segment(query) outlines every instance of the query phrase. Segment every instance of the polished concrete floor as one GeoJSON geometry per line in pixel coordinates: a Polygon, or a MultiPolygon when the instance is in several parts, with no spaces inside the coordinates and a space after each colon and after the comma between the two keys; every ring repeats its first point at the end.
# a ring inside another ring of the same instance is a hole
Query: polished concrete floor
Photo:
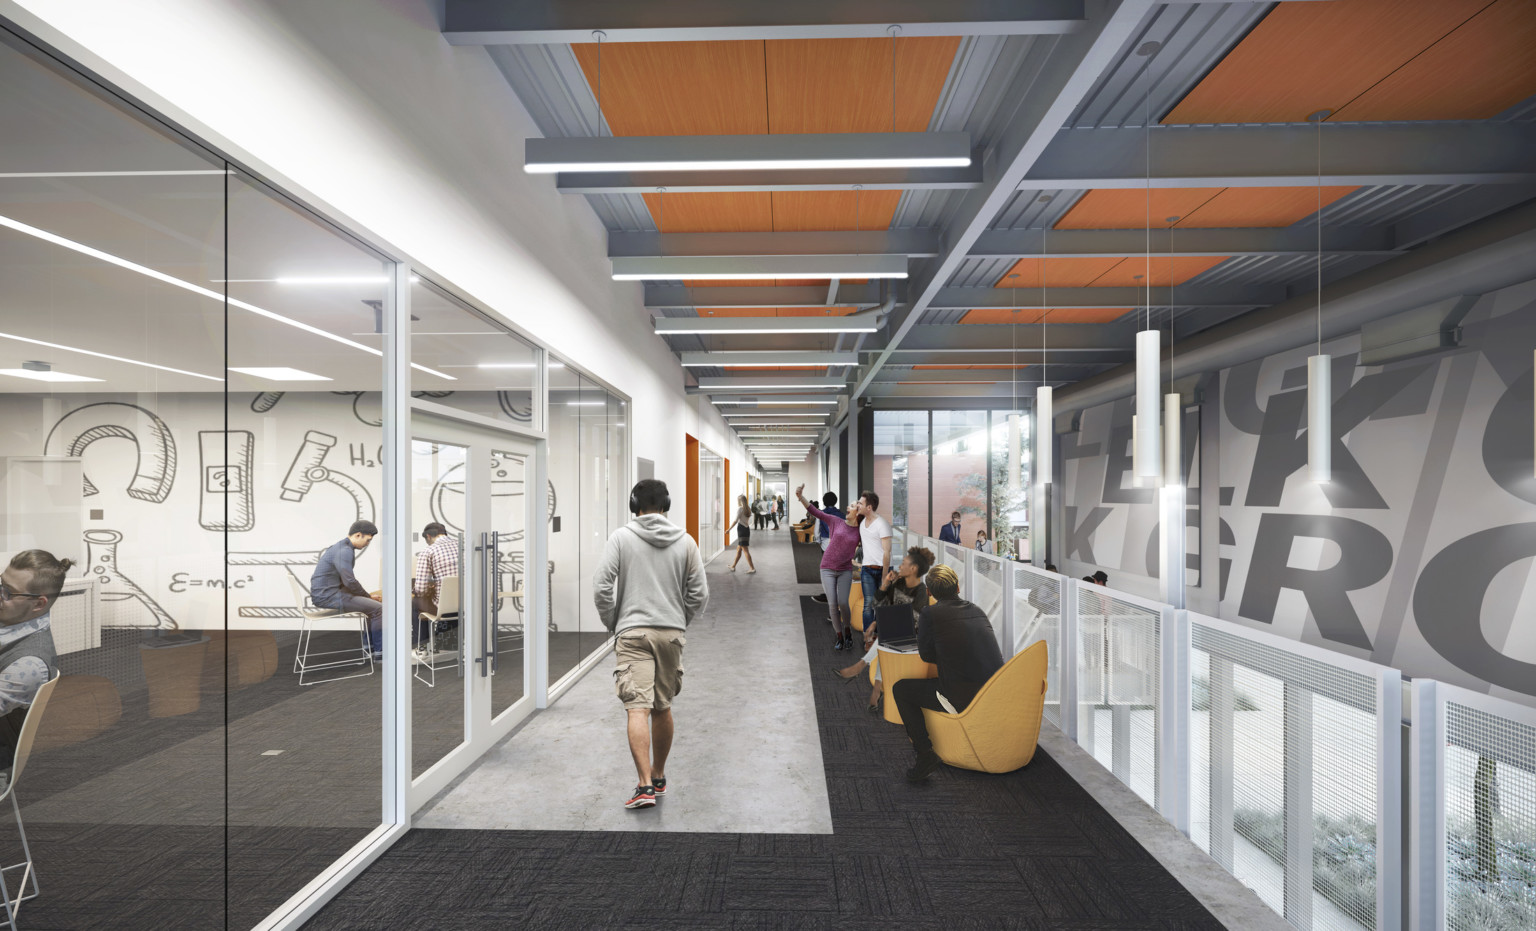
{"type": "Polygon", "coordinates": [[[614,693],[610,659],[586,675],[548,709],[538,714],[422,810],[415,822],[416,827],[521,830],[594,830],[825,834],[832,830],[814,697],[806,675],[807,655],[801,628],[799,596],[816,590],[796,584],[788,529],[754,533],[757,574],[748,573],[745,560],[730,572],[734,548],[719,555],[706,566],[711,596],[705,613],[686,633],[684,688],[673,707],[678,733],[668,768],[670,795],[665,806],[637,814],[619,806],[637,781],[625,740],[625,714],[614,693]],[[529,804],[529,788],[535,788],[537,804],[529,804]]]}

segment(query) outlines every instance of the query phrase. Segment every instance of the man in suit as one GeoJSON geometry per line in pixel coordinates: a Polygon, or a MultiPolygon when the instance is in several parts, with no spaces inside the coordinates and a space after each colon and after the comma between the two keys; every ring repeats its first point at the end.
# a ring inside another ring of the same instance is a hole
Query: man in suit
{"type": "Polygon", "coordinates": [[[959,578],[951,567],[936,564],[926,575],[927,589],[936,602],[922,611],[916,627],[920,659],[937,665],[937,679],[903,679],[893,684],[892,695],[915,752],[916,762],[905,774],[909,782],[924,782],[938,768],[940,761],[933,749],[923,714],[923,708],[952,713],[963,711],[991,676],[1004,664],[994,631],[983,609],[959,597],[959,578]]]}
{"type": "Polygon", "coordinates": [[[941,542],[960,544],[961,513],[957,510],[951,514],[951,521],[940,529],[939,538],[941,542]]]}

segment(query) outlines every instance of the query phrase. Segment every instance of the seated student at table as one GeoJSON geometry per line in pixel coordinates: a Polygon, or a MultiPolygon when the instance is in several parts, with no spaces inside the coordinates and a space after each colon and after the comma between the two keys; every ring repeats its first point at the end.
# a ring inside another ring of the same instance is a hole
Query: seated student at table
{"type": "Polygon", "coordinates": [[[321,555],[311,579],[311,600],[317,607],[365,614],[367,618],[371,650],[375,660],[382,659],[382,598],[376,598],[357,580],[353,572],[357,553],[361,552],[380,531],[371,521],[359,520],[350,526],[347,537],[327,548],[321,555]]]}
{"type": "MultiPolygon", "coordinates": [[[[898,569],[887,571],[876,598],[877,604],[910,604],[915,614],[929,605],[929,594],[923,579],[937,557],[932,551],[919,546],[908,549],[898,569]]],[[[863,630],[866,652],[862,658],[850,666],[840,669],[833,666],[833,673],[841,679],[854,679],[876,661],[878,650],[877,625],[872,625],[863,630]]],[[[875,679],[867,709],[871,713],[878,713],[881,693],[880,670],[876,665],[875,679]]]]}
{"type": "MultiPolygon", "coordinates": [[[[1028,603],[1043,615],[1056,615],[1060,613],[1060,607],[1059,594],[1041,583],[1035,583],[1029,592],[1028,603]]],[[[1057,572],[1057,568],[1054,564],[1046,563],[1045,570],[1053,573],[1057,572]]]]}
{"type": "Polygon", "coordinates": [[[952,713],[963,711],[990,677],[1004,664],[994,631],[983,609],[959,597],[959,579],[952,567],[935,566],[926,576],[927,589],[938,602],[924,609],[919,618],[917,632],[920,659],[937,665],[937,679],[903,679],[892,686],[892,695],[915,752],[916,762],[906,775],[910,782],[924,782],[941,763],[934,751],[923,714],[923,708],[952,713]]]}
{"type": "Polygon", "coordinates": [[[413,625],[412,636],[413,649],[428,639],[427,625],[433,622],[420,619],[423,613],[434,615],[438,614],[439,592],[444,579],[459,577],[460,571],[460,549],[458,540],[448,533],[445,525],[434,521],[423,527],[422,539],[428,546],[416,554],[412,582],[412,615],[418,622],[413,625]]]}
{"type": "Polygon", "coordinates": [[[57,658],[51,631],[51,610],[61,591],[67,572],[74,564],[70,559],[60,560],[45,550],[31,549],[17,553],[0,575],[0,790],[9,782],[10,768],[27,711],[38,692],[57,672],[57,658]]]}

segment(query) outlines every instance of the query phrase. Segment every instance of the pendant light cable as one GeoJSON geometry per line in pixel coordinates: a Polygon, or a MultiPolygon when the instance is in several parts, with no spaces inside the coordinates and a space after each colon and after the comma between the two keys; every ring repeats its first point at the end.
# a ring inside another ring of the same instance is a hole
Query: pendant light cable
{"type": "Polygon", "coordinates": [[[601,30],[596,30],[592,34],[597,43],[597,87],[596,102],[597,110],[596,119],[599,138],[603,137],[602,89],[602,41],[606,34],[601,30]]]}

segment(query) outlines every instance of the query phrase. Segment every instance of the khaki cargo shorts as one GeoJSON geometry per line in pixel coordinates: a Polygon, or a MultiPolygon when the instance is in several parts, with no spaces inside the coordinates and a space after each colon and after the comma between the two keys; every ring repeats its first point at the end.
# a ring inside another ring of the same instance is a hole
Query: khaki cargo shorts
{"type": "Polygon", "coordinates": [[[683,631],[670,628],[629,628],[618,635],[615,650],[617,665],[614,674],[617,694],[626,709],[643,709],[666,710],[681,688],[683,675],[682,652],[686,642],[683,631]]]}

